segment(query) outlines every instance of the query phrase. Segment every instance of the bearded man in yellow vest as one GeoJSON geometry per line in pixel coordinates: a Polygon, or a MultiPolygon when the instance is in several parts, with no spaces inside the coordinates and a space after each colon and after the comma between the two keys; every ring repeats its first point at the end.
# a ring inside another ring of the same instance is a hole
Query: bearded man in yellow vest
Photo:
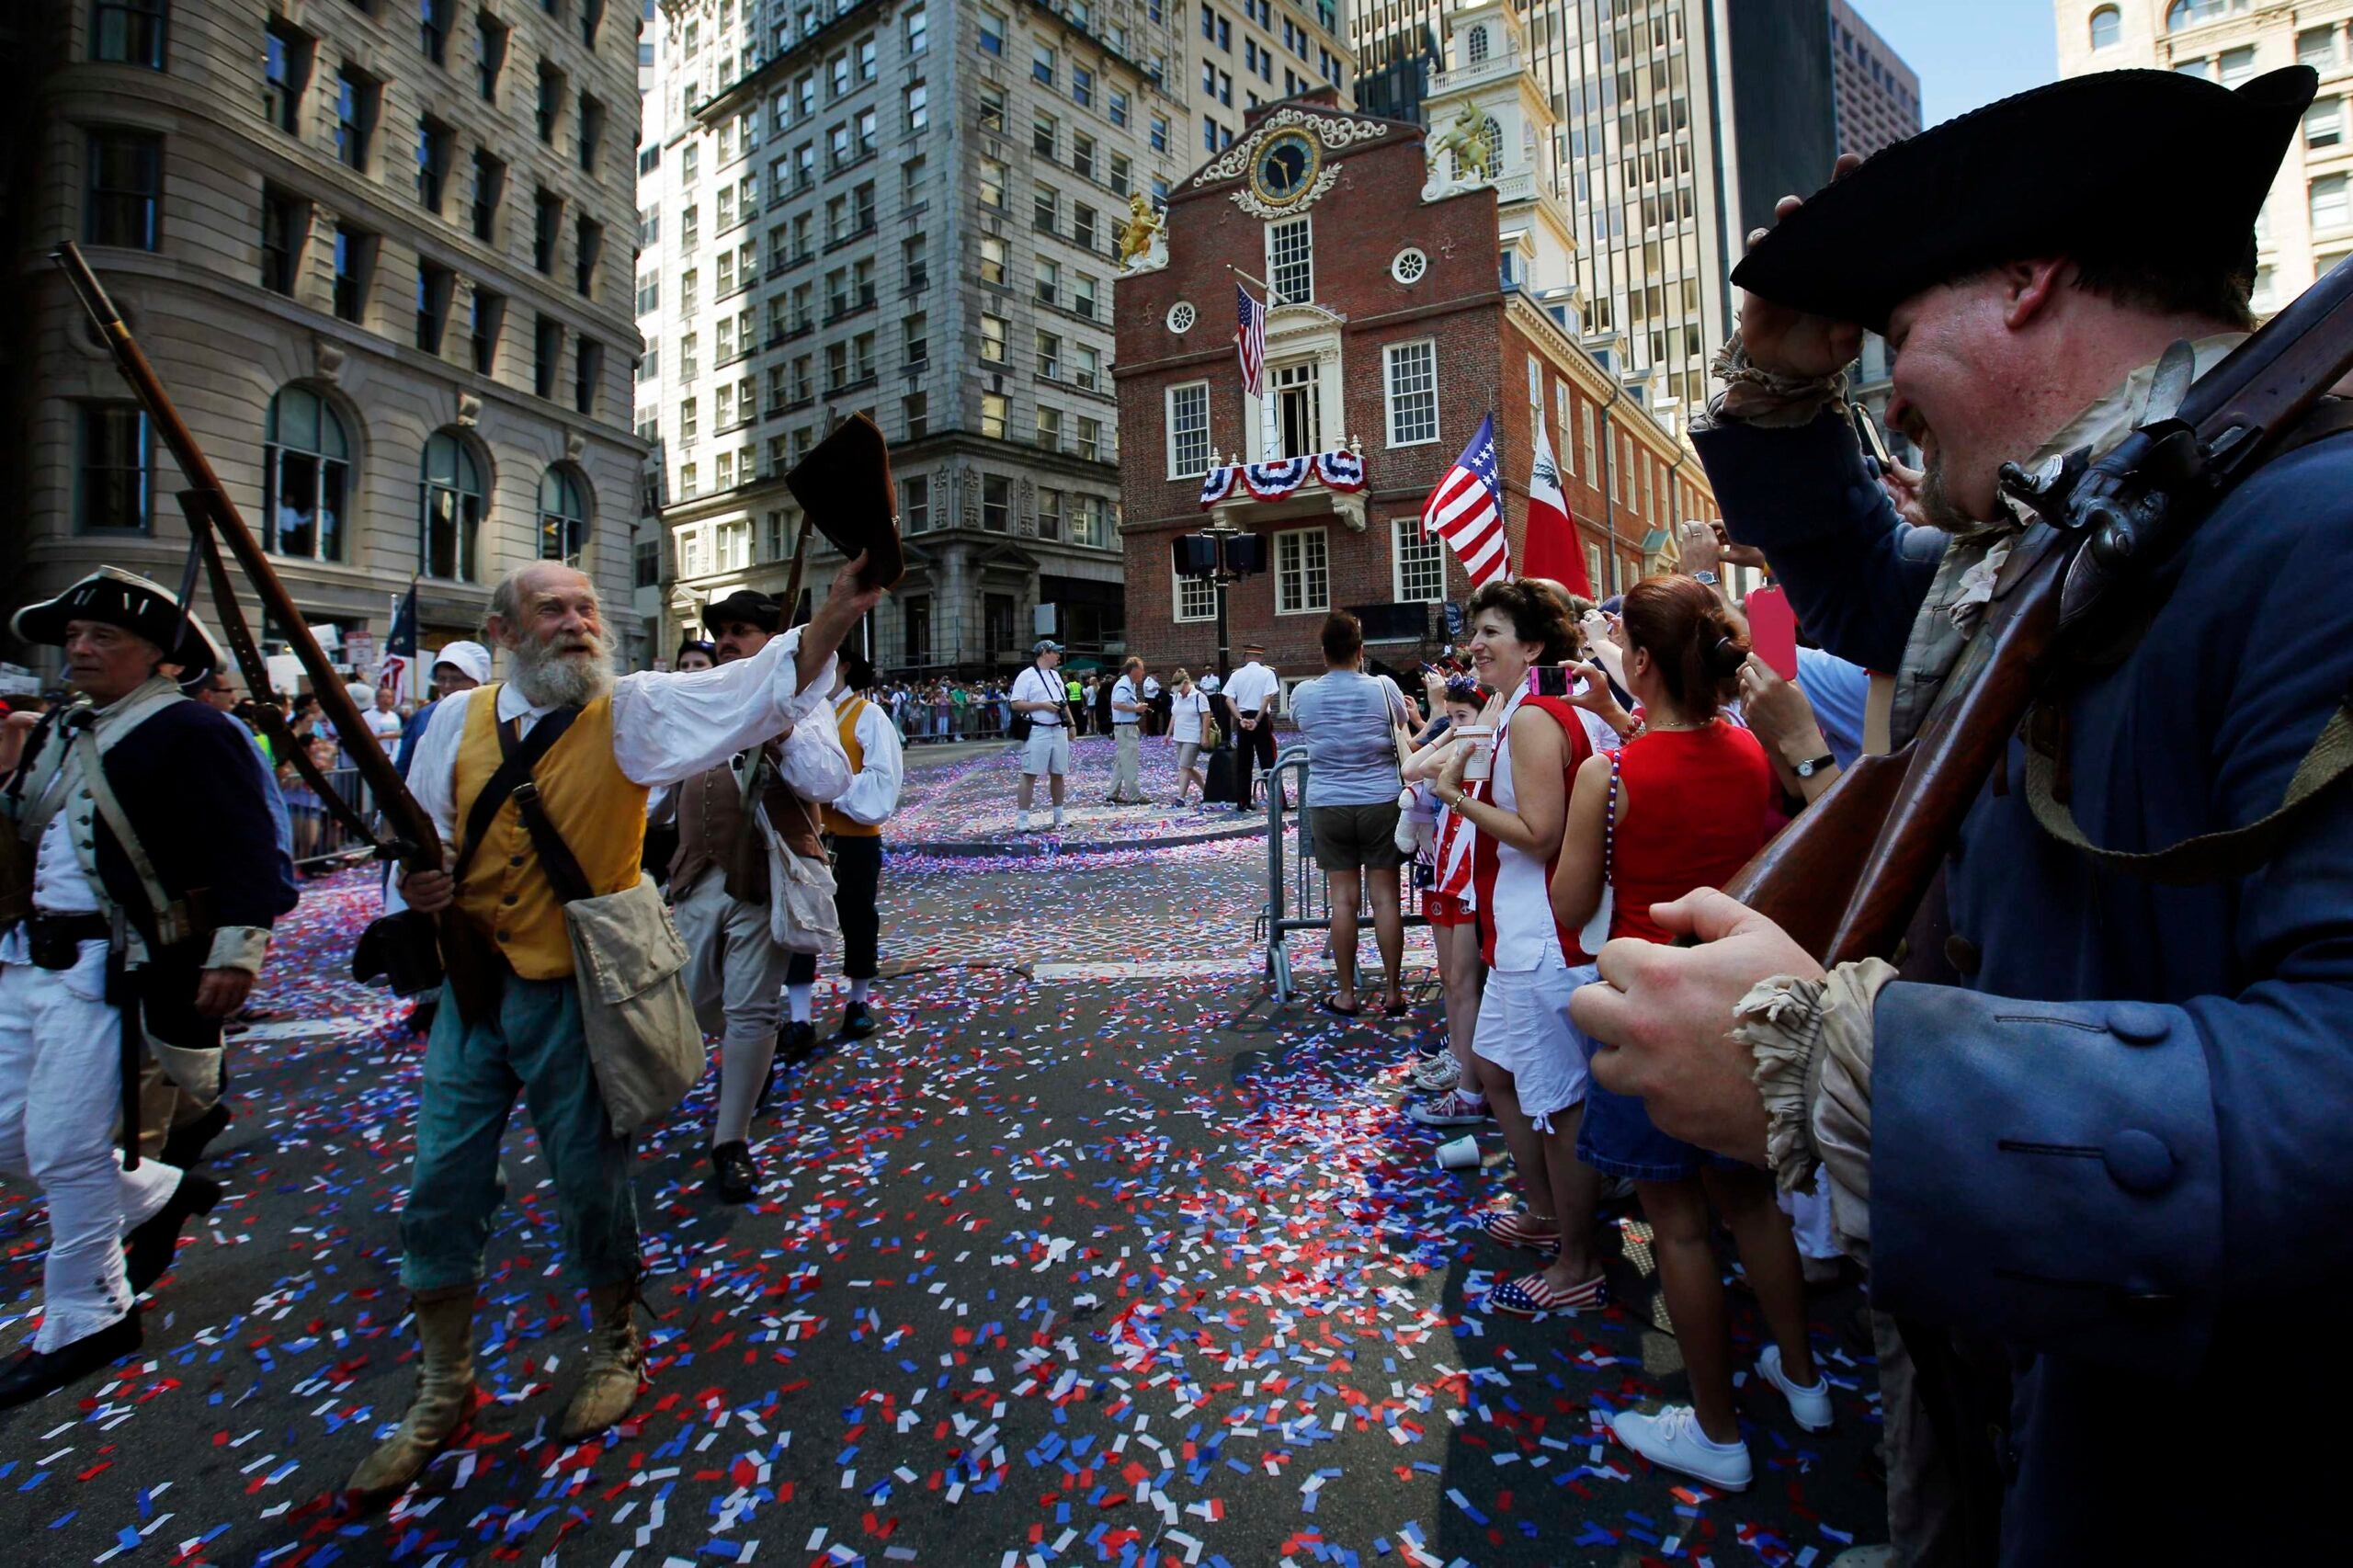
{"type": "MultiPolygon", "coordinates": [[[[843,1038],[858,1040],[878,1028],[869,1002],[879,966],[879,885],[883,858],[882,826],[896,810],[904,778],[903,752],[897,731],[885,711],[866,698],[876,678],[868,660],[853,651],[841,653],[833,699],[840,740],[852,776],[846,791],[823,810],[824,829],[832,847],[837,888],[835,902],[843,939],[843,973],[850,983],[839,1031],[843,1038]]],[[[806,1053],[814,1047],[813,994],[816,961],[814,954],[792,954],[788,974],[791,1018],[787,1036],[787,1053],[806,1053]]]]}
{"type": "MultiPolygon", "coordinates": [[[[829,706],[822,702],[790,734],[738,755],[685,782],[676,795],[679,844],[667,870],[677,928],[689,951],[688,989],[703,1030],[721,1037],[719,1091],[709,1153],[711,1191],[725,1203],[748,1203],[757,1195],[761,1173],[749,1150],[749,1123],[776,1057],[789,953],[774,940],[768,842],[761,819],[799,855],[820,858],[815,803],[832,801],[850,787],[850,775],[829,706]]],[[[707,606],[702,619],[722,668],[756,656],[776,638],[784,609],[776,600],[745,587],[707,606]]]]}
{"type": "Polygon", "coordinates": [[[451,869],[405,876],[402,890],[413,909],[442,913],[445,952],[471,943],[481,960],[465,1000],[447,985],[426,1047],[411,1190],[401,1218],[404,1274],[423,1346],[417,1396],[398,1428],[359,1467],[349,1484],[363,1499],[379,1500],[406,1488],[460,1426],[473,1403],[472,1321],[492,1221],[505,1192],[500,1147],[517,1096],[524,1096],[554,1185],[564,1248],[587,1290],[592,1320],[589,1353],[556,1430],[567,1443],[593,1436],[624,1416],[639,1394],[644,1361],[632,1317],[642,1267],[627,1137],[614,1132],[588,1054],[563,908],[503,775],[529,785],[597,896],[623,892],[639,881],[648,790],[685,779],[785,732],[824,707],[838,642],[883,596],[858,584],[863,555],[844,566],[811,623],[716,671],[636,673],[616,679],[597,594],[585,574],[553,562],[537,562],[507,575],[491,596],[485,640],[506,652],[511,679],[449,697],[413,758],[409,787],[440,830],[451,869]]]}

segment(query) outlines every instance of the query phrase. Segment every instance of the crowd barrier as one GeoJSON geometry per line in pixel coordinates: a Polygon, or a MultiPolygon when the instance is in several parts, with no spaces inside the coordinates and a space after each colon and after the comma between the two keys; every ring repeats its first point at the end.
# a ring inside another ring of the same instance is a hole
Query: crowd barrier
{"type": "MultiPolygon", "coordinates": [[[[1281,750],[1266,778],[1267,865],[1267,900],[1256,923],[1255,936],[1266,942],[1265,975],[1277,1003],[1289,1003],[1298,994],[1288,939],[1292,933],[1330,930],[1326,881],[1314,861],[1311,820],[1302,806],[1308,783],[1308,753],[1302,744],[1281,750]],[[1298,824],[1296,847],[1287,847],[1286,826],[1294,816],[1298,824]],[[1285,798],[1299,804],[1287,811],[1285,798]]],[[[1406,926],[1427,924],[1421,909],[1421,893],[1408,863],[1401,871],[1401,897],[1406,926]]],[[[1376,977],[1378,961],[1373,953],[1369,896],[1359,893],[1359,968],[1372,956],[1376,977]]]]}

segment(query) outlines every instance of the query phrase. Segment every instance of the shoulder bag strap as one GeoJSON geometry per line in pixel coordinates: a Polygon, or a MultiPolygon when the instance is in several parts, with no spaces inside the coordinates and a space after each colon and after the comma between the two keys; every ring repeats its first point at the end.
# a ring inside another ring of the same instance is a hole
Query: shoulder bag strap
{"type": "Polygon", "coordinates": [[[158,938],[168,946],[176,938],[162,931],[173,904],[104,772],[103,761],[94,729],[85,726],[74,734],[74,750],[95,805],[133,869],[147,900],[151,915],[158,922],[158,938]]]}
{"type": "MultiPolygon", "coordinates": [[[[501,806],[529,780],[537,764],[570,727],[582,710],[569,704],[551,710],[534,726],[528,736],[517,741],[510,724],[493,719],[501,744],[502,762],[479,794],[468,817],[458,853],[450,871],[453,885],[462,881],[466,868],[501,806]]],[[[494,691],[488,700],[496,701],[494,691]]]]}
{"type": "MultiPolygon", "coordinates": [[[[526,777],[514,786],[512,793],[521,819],[531,840],[544,873],[562,903],[589,897],[594,891],[578,861],[546,812],[535,778],[526,777]]],[[[498,726],[502,753],[502,771],[525,755],[529,742],[517,740],[510,726],[498,726]]],[[[530,739],[534,740],[561,714],[566,729],[580,710],[569,706],[551,714],[534,728],[530,739]]]]}

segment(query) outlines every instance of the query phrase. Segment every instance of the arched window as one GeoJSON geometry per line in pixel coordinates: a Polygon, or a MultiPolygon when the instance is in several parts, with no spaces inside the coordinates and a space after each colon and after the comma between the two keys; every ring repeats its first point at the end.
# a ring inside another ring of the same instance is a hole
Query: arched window
{"type": "Polygon", "coordinates": [[[2089,17],[2089,40],[2091,48],[2096,51],[2111,48],[2120,41],[2121,13],[2116,6],[2108,5],[2097,7],[2089,17]]]}
{"type": "Polygon", "coordinates": [[[1489,58],[1490,47],[1487,28],[1483,26],[1478,26],[1472,28],[1467,37],[1465,50],[1465,65],[1476,65],[1483,62],[1489,58]]]}
{"type": "Polygon", "coordinates": [[[484,507],[484,488],[481,467],[469,445],[456,433],[446,429],[433,435],[426,446],[421,491],[420,569],[426,576],[449,581],[475,582],[479,532],[484,507]]]}
{"type": "MultiPolygon", "coordinates": [[[[1480,135],[1486,146],[1489,177],[1499,179],[1503,173],[1501,155],[1503,134],[1499,122],[1491,115],[1482,119],[1480,135]]],[[[1468,172],[1461,153],[1451,154],[1454,176],[1458,181],[1467,176],[1468,172]]]]}
{"type": "Polygon", "coordinates": [[[337,414],[316,393],[300,386],[289,386],[273,397],[266,416],[263,514],[264,548],[273,553],[307,560],[339,562],[345,560],[344,515],[349,486],[349,446],[337,414]]]}
{"type": "Polygon", "coordinates": [[[2247,0],[2176,0],[2167,10],[2165,23],[2167,31],[2175,31],[2221,17],[2227,11],[2245,11],[2247,7],[2247,0]]]}
{"type": "Polygon", "coordinates": [[[539,559],[559,561],[576,567],[581,563],[588,535],[586,488],[574,470],[564,464],[547,469],[539,490],[539,559]]]}

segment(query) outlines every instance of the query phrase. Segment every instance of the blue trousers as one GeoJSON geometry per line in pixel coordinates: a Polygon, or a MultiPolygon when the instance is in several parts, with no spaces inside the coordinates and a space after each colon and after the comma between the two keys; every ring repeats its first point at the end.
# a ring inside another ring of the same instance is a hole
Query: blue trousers
{"type": "Polygon", "coordinates": [[[642,1272],[637,1221],[630,1182],[631,1141],[613,1132],[589,1060],[574,980],[533,981],[508,974],[494,1015],[471,1025],[462,1018],[453,993],[445,985],[427,1044],[411,1190],[400,1221],[404,1244],[403,1284],[415,1292],[480,1281],[492,1223],[506,1190],[500,1147],[519,1091],[553,1181],[564,1246],[575,1273],[591,1288],[633,1279],[642,1272]]]}

